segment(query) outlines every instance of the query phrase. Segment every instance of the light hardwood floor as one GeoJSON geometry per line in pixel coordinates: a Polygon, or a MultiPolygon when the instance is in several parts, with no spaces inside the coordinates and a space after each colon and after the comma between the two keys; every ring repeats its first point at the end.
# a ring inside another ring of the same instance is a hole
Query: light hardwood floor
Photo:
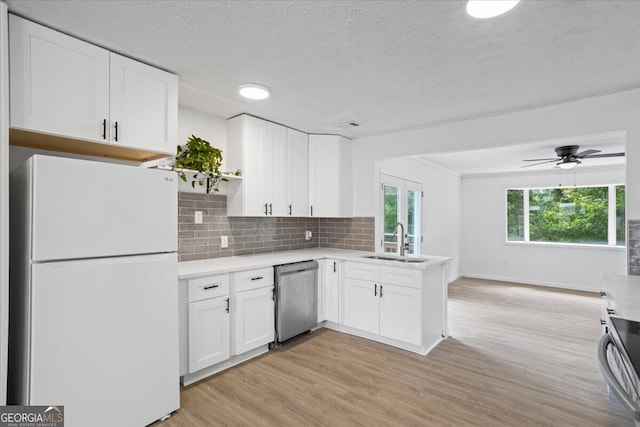
{"type": "Polygon", "coordinates": [[[425,357],[344,334],[322,329],[302,339],[295,345],[268,354],[181,390],[181,409],[168,420],[154,425],[159,427],[206,426],[575,426],[607,426],[607,390],[597,364],[596,347],[600,334],[600,298],[595,294],[464,278],[450,284],[449,297],[450,336],[425,357]]]}

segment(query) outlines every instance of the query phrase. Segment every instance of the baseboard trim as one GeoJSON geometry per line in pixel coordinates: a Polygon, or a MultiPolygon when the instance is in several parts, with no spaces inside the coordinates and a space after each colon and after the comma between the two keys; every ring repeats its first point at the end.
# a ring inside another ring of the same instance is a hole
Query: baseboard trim
{"type": "Polygon", "coordinates": [[[534,281],[524,280],[520,278],[513,278],[487,275],[467,274],[462,274],[457,278],[462,278],[462,277],[478,279],[489,280],[504,282],[516,283],[544,287],[548,287],[560,289],[580,291],[596,293],[600,291],[592,288],[582,287],[574,285],[562,283],[548,282],[534,281]]]}

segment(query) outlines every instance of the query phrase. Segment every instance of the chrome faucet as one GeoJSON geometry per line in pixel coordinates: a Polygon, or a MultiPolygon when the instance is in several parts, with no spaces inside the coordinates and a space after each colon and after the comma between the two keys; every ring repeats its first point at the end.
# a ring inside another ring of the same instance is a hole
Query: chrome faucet
{"type": "Polygon", "coordinates": [[[397,235],[397,229],[400,225],[401,233],[400,257],[401,256],[405,256],[405,251],[410,248],[408,248],[409,244],[405,242],[405,237],[406,237],[404,228],[403,223],[399,222],[395,225],[394,230],[394,235],[397,235]]]}

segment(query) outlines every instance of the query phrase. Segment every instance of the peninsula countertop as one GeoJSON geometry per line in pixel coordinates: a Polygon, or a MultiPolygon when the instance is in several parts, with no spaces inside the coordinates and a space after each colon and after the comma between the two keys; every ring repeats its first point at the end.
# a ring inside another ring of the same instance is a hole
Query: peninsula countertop
{"type": "Polygon", "coordinates": [[[316,260],[329,258],[333,259],[407,268],[416,269],[423,269],[448,262],[452,259],[448,257],[425,255],[413,257],[397,257],[390,254],[390,258],[427,259],[423,262],[400,262],[393,260],[385,260],[365,258],[369,256],[380,256],[385,255],[368,252],[322,248],[264,253],[260,254],[217,258],[202,260],[178,262],[178,279],[185,279],[214,274],[221,274],[245,270],[310,260],[316,260]]]}

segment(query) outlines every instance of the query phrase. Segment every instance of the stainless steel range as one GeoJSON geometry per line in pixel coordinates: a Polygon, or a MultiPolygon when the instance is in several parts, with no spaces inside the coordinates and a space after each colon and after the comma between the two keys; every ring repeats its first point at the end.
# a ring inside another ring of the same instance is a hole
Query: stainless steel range
{"type": "Polygon", "coordinates": [[[609,317],[610,325],[608,333],[604,334],[599,344],[598,355],[602,373],[609,387],[610,426],[629,426],[640,427],[640,322],[614,317],[609,317]]]}

